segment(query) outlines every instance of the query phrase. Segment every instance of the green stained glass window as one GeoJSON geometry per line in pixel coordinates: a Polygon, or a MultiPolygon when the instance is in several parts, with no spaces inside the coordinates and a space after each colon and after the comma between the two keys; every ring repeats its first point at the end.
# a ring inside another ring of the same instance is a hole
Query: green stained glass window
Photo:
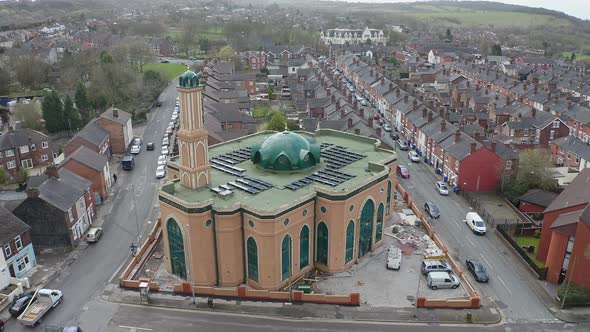
{"type": "Polygon", "coordinates": [[[368,200],[364,205],[362,209],[360,220],[360,229],[358,249],[359,254],[358,257],[362,257],[371,250],[371,243],[373,223],[374,213],[374,203],[372,200],[368,200]]]}
{"type": "Polygon", "coordinates": [[[257,246],[256,242],[253,237],[249,237],[247,241],[247,249],[248,277],[254,281],[258,282],[258,255],[257,246]]]}
{"type": "Polygon", "coordinates": [[[384,215],[383,216],[384,211],[384,207],[383,203],[381,203],[378,208],[377,217],[376,230],[375,239],[375,243],[379,242],[382,238],[382,234],[384,215]]]}
{"type": "Polygon", "coordinates": [[[328,259],[329,237],[327,225],[323,221],[318,225],[317,234],[317,261],[322,264],[327,265],[328,259]]]}
{"type": "Polygon", "coordinates": [[[282,257],[281,261],[282,267],[282,280],[286,280],[292,274],[291,267],[291,247],[292,249],[291,242],[291,237],[287,234],[282,241],[281,250],[281,257],[282,257]]]}
{"type": "Polygon", "coordinates": [[[300,269],[302,269],[308,266],[309,264],[309,231],[309,227],[306,225],[304,225],[300,233],[300,269]]]}
{"type": "Polygon", "coordinates": [[[174,219],[169,219],[167,223],[167,229],[172,273],[178,276],[183,279],[187,280],[186,264],[185,259],[184,245],[183,236],[180,228],[177,223],[174,219]]]}
{"type": "Polygon", "coordinates": [[[346,238],[345,257],[345,261],[346,263],[350,262],[353,258],[354,252],[354,237],[355,227],[354,222],[352,219],[348,224],[346,231],[346,238]]]}

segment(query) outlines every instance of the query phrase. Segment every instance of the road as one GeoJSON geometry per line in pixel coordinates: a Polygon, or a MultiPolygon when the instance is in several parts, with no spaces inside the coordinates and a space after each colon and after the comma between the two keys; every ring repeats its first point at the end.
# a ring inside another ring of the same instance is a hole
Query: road
{"type": "MultiPolygon", "coordinates": [[[[86,307],[88,302],[98,295],[109,281],[117,278],[116,274],[120,267],[130,259],[130,243],[137,243],[138,223],[141,234],[151,227],[149,223],[154,220],[153,216],[154,208],[158,206],[156,194],[160,183],[155,176],[161,141],[174,109],[176,95],[175,82],[166,89],[161,97],[162,106],[150,112],[150,119],[144,132],[142,150],[140,154],[136,155],[136,167],[130,171],[119,170],[116,186],[117,194],[108,198],[115,199],[111,213],[103,225],[104,235],[98,243],[90,245],[79,257],[75,262],[61,272],[59,276],[45,287],[55,289],[61,289],[64,294],[64,302],[49,313],[43,323],[49,325],[62,325],[75,319],[86,307]],[[146,142],[155,142],[156,148],[152,151],[145,151],[146,142]],[[134,200],[138,208],[134,210],[134,200]],[[135,188],[135,201],[132,193],[135,188]],[[137,220],[135,213],[137,209],[137,220]]],[[[25,331],[24,327],[12,320],[7,324],[7,331],[25,331]]]]}

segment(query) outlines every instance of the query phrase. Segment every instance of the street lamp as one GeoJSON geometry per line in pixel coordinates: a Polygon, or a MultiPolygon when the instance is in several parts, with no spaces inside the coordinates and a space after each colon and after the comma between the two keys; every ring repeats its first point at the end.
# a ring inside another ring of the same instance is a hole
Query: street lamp
{"type": "Polygon", "coordinates": [[[140,227],[137,212],[137,208],[135,196],[134,184],[131,184],[133,200],[134,208],[135,219],[137,231],[137,240],[139,245],[141,245],[141,242],[140,227]]]}
{"type": "Polygon", "coordinates": [[[194,290],[194,279],[192,265],[192,248],[190,236],[190,224],[186,224],[187,232],[187,238],[189,246],[189,264],[190,282],[193,304],[196,304],[196,302],[194,290]]]}

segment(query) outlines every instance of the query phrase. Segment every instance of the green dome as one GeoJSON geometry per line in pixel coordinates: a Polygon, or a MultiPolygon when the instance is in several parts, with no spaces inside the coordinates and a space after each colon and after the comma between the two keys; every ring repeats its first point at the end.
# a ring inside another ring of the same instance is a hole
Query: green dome
{"type": "Polygon", "coordinates": [[[309,168],[319,164],[320,160],[320,145],[313,140],[296,133],[286,131],[274,134],[266,139],[261,143],[255,144],[251,150],[251,159],[253,163],[265,169],[277,171],[286,171],[301,170],[309,168]]]}
{"type": "Polygon", "coordinates": [[[186,88],[193,88],[199,86],[200,82],[200,75],[196,74],[193,72],[189,70],[188,70],[182,74],[179,78],[179,87],[186,88]]]}

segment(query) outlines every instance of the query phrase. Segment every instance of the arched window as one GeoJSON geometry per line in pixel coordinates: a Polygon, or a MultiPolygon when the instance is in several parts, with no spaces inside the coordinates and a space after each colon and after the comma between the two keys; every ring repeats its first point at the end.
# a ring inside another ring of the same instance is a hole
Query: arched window
{"type": "Polygon", "coordinates": [[[177,223],[174,219],[169,219],[167,223],[167,228],[170,257],[172,274],[174,274],[183,279],[187,279],[186,265],[185,258],[184,245],[183,236],[180,228],[177,223]]]}
{"type": "Polygon", "coordinates": [[[258,282],[258,254],[256,241],[253,237],[249,237],[247,241],[247,258],[248,278],[254,281],[258,282]]]}
{"type": "Polygon", "coordinates": [[[382,238],[383,223],[384,217],[384,207],[383,203],[381,203],[378,208],[377,215],[376,231],[375,238],[375,243],[379,242],[382,238]]]}
{"type": "Polygon", "coordinates": [[[318,225],[317,234],[317,261],[322,264],[327,265],[328,259],[329,236],[327,225],[323,222],[318,225]]]}
{"type": "Polygon", "coordinates": [[[300,269],[302,269],[308,266],[309,264],[309,231],[309,227],[306,225],[304,225],[301,230],[300,235],[300,244],[299,251],[300,255],[299,259],[300,269]]]}
{"type": "Polygon", "coordinates": [[[345,261],[346,263],[350,262],[353,258],[354,252],[354,238],[355,228],[354,221],[350,220],[347,227],[346,232],[346,238],[345,257],[345,261]]]}
{"type": "Polygon", "coordinates": [[[392,189],[392,182],[390,181],[388,181],[387,197],[386,204],[385,214],[388,215],[390,214],[391,199],[392,189]]]}
{"type": "Polygon", "coordinates": [[[373,224],[374,212],[374,203],[372,200],[368,200],[363,207],[360,218],[360,230],[358,248],[358,257],[361,257],[371,250],[371,244],[373,224]]]}
{"type": "Polygon", "coordinates": [[[291,269],[292,245],[291,237],[287,234],[282,241],[281,250],[281,255],[282,259],[281,261],[282,267],[281,272],[282,270],[282,280],[286,280],[292,273],[291,269]]]}

